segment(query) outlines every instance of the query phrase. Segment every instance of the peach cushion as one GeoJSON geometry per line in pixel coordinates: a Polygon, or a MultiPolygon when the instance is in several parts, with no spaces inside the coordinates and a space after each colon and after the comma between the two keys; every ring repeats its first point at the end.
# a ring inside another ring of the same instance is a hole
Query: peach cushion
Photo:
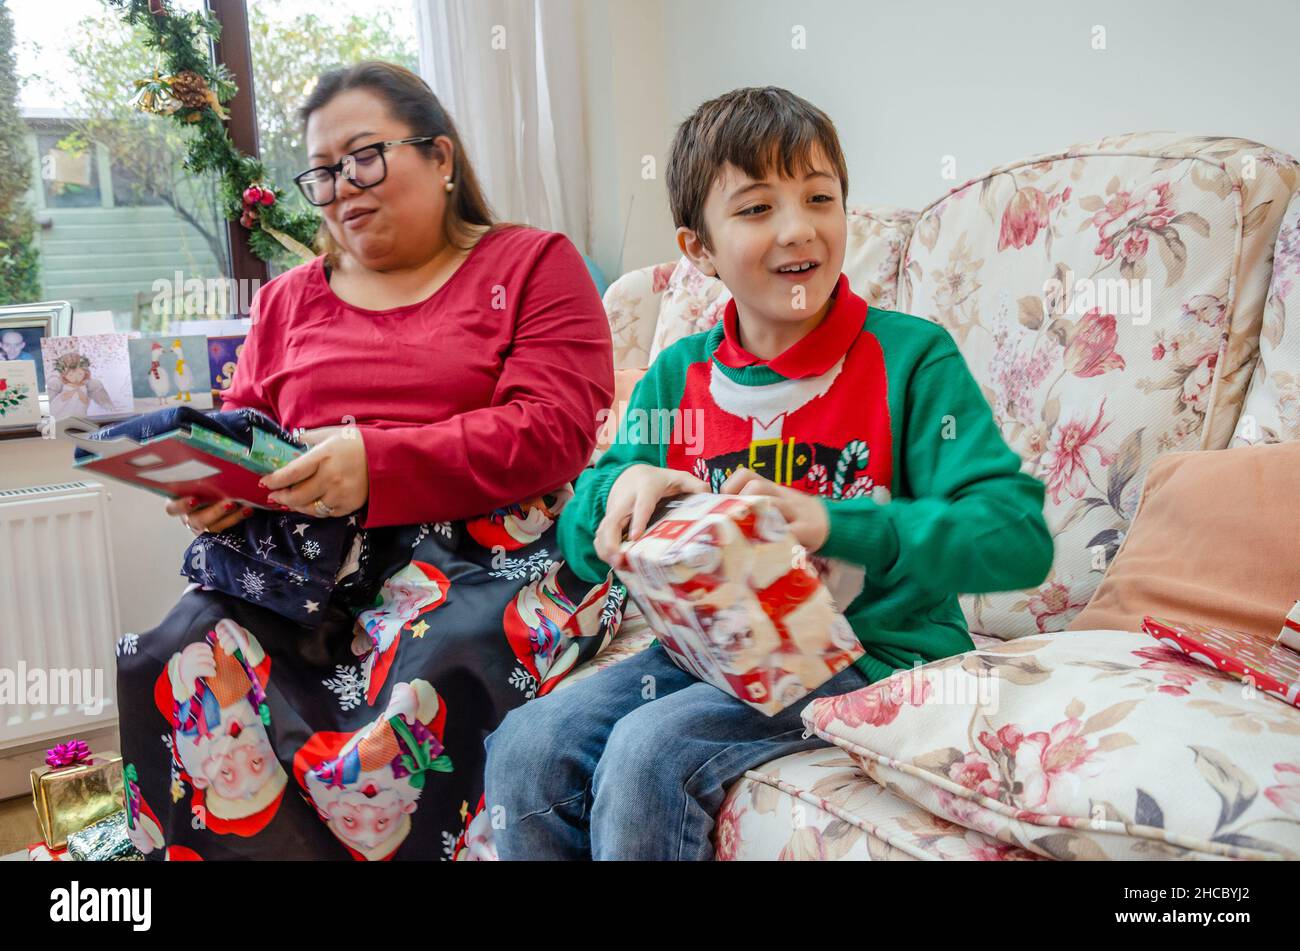
{"type": "Polygon", "coordinates": [[[1217,450],[1169,453],[1155,459],[1147,473],[1135,519],[1092,600],[1066,628],[1077,631],[1107,629],[1140,631],[1143,616],[1149,614],[1247,632],[1272,639],[1278,635],[1286,615],[1300,596],[1300,548],[1297,544],[1297,528],[1300,524],[1300,441],[1217,450]]]}
{"type": "Polygon", "coordinates": [[[647,373],[647,368],[615,369],[615,394],[611,410],[598,434],[597,451],[602,452],[612,444],[617,433],[619,422],[637,383],[647,373]]]}

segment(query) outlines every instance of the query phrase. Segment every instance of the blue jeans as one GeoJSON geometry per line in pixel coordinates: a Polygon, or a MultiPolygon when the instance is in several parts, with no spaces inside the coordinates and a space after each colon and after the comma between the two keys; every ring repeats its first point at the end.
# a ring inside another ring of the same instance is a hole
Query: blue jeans
{"type": "Polygon", "coordinates": [[[850,666],[809,695],[770,718],[711,685],[700,682],[674,665],[658,643],[646,650],[599,673],[511,711],[487,741],[485,803],[494,819],[494,840],[501,859],[585,859],[704,860],[713,858],[712,829],[727,787],[748,769],[784,755],[826,745],[818,736],[805,737],[800,712],[813,698],[851,692],[869,683],[858,669],[850,666]]]}

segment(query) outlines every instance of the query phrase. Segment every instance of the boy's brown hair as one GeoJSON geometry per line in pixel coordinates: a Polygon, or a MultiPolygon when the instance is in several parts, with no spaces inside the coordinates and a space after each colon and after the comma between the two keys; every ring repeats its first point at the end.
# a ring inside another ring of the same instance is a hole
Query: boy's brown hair
{"type": "Polygon", "coordinates": [[[739,88],[702,104],[677,128],[672,143],[665,176],[675,225],[693,230],[707,248],[711,247],[703,214],[708,193],[728,162],[753,179],[762,179],[775,168],[786,178],[808,171],[815,146],[819,146],[832,165],[842,185],[842,197],[847,200],[848,180],[846,164],[834,124],[824,112],[802,98],[783,88],[769,86],[739,88]]]}

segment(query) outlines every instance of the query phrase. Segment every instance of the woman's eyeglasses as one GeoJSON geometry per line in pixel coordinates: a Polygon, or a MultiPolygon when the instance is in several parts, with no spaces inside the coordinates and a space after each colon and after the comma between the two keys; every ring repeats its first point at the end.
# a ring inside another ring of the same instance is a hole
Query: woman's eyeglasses
{"type": "Polygon", "coordinates": [[[385,153],[388,149],[401,145],[422,143],[432,141],[434,136],[420,136],[396,140],[383,141],[366,146],[344,155],[341,160],[333,165],[316,167],[302,173],[294,179],[305,199],[314,206],[325,206],[336,200],[336,180],[340,172],[357,188],[366,189],[379,184],[385,179],[387,172],[385,153]]]}

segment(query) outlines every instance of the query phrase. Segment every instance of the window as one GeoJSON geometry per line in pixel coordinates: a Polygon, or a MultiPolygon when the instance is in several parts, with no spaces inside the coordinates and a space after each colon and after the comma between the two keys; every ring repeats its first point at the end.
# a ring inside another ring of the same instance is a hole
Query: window
{"type": "Polygon", "coordinates": [[[29,126],[35,135],[45,207],[53,208],[101,207],[101,198],[98,177],[97,150],[90,144],[79,138],[71,126],[57,119],[31,119],[29,126]]]}
{"type": "MultiPolygon", "coordinates": [[[[168,328],[166,308],[154,304],[175,295],[158,293],[156,281],[224,278],[231,270],[227,224],[218,211],[216,180],[194,175],[182,168],[188,133],[171,120],[139,112],[129,102],[135,80],[153,72],[155,60],[121,20],[119,11],[96,0],[61,0],[57,16],[51,16],[49,0],[9,0],[20,89],[18,138],[25,142],[32,170],[28,200],[38,222],[33,242],[39,253],[39,299],[71,301],[77,317],[73,332],[83,332],[82,315],[95,311],[116,330],[160,331],[168,328]]],[[[198,10],[203,0],[170,0],[175,9],[198,10]]]]}
{"type": "MultiPolygon", "coordinates": [[[[78,315],[109,312],[113,329],[152,332],[167,329],[169,317],[156,306],[158,281],[203,280],[269,274],[239,241],[242,231],[219,214],[217,181],[185,171],[186,132],[172,121],[138,111],[128,102],[135,80],[150,75],[158,64],[121,20],[120,11],[97,0],[60,0],[58,17],[51,16],[49,0],[8,0],[20,88],[18,133],[33,169],[26,201],[38,220],[31,244],[39,254],[39,288],[17,298],[0,281],[0,305],[38,299],[71,301],[78,315]]],[[[371,0],[364,9],[310,0],[206,0],[206,5],[223,21],[227,65],[234,64],[238,48],[247,39],[257,113],[242,131],[236,117],[240,96],[230,104],[232,138],[245,152],[253,150],[249,131],[255,123],[259,156],[288,201],[306,208],[291,179],[306,167],[305,146],[296,113],[321,71],[375,57],[418,69],[417,26],[413,0],[371,0]]],[[[201,10],[205,0],[167,0],[174,10],[201,10]]]]}
{"type": "Polygon", "coordinates": [[[289,193],[288,199],[303,209],[310,208],[292,183],[294,176],[307,168],[306,149],[296,113],[322,73],[335,66],[348,65],[367,59],[383,59],[418,71],[417,29],[412,0],[373,0],[361,8],[347,4],[322,4],[314,0],[262,0],[248,4],[249,32],[255,84],[258,134],[261,157],[272,179],[289,193]]]}

